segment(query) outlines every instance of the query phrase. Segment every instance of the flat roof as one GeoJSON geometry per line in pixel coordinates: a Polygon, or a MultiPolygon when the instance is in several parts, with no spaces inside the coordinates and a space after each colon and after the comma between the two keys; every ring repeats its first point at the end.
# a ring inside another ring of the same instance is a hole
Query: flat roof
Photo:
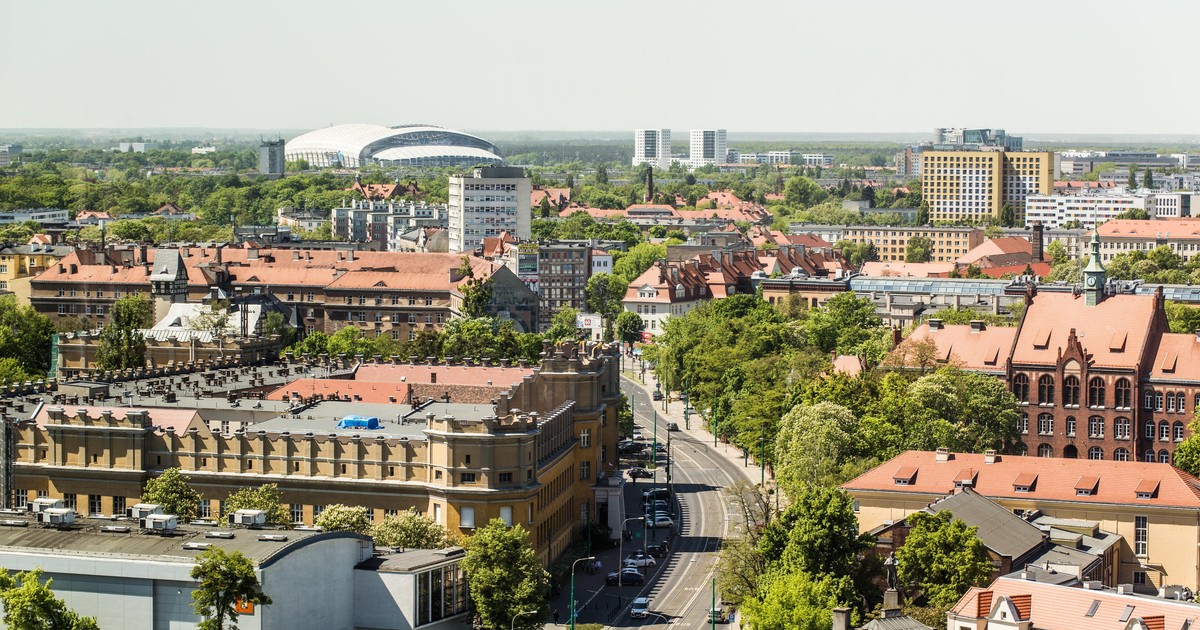
{"type": "Polygon", "coordinates": [[[465,556],[465,550],[460,547],[451,547],[439,550],[423,549],[395,550],[389,553],[379,553],[371,558],[357,565],[357,569],[369,570],[381,572],[400,573],[411,572],[453,560],[458,560],[465,556]]]}
{"type": "Polygon", "coordinates": [[[413,407],[402,404],[369,404],[339,401],[322,401],[312,407],[299,412],[297,418],[290,414],[279,416],[254,424],[249,431],[287,432],[304,434],[311,432],[317,435],[330,435],[347,436],[354,435],[393,438],[403,437],[414,438],[424,438],[423,431],[426,427],[423,413],[418,417],[412,416],[413,407]],[[338,428],[337,423],[343,418],[351,415],[375,417],[380,421],[381,429],[349,428],[338,428]]]}

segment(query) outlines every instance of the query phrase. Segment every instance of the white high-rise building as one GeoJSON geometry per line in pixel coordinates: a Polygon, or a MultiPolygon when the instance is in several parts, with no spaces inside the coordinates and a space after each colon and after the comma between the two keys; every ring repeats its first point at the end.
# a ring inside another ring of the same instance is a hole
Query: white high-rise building
{"type": "Polygon", "coordinates": [[[644,163],[650,165],[659,170],[668,170],[671,165],[671,129],[637,129],[634,133],[634,155],[632,161],[632,166],[638,166],[644,163]]]}
{"type": "Polygon", "coordinates": [[[505,230],[522,242],[531,239],[531,181],[520,167],[483,167],[474,170],[471,176],[455,175],[449,176],[448,197],[449,250],[453,253],[473,251],[482,244],[482,238],[499,236],[505,230]]]}
{"type": "Polygon", "coordinates": [[[726,129],[693,129],[690,133],[690,150],[688,166],[693,169],[706,165],[725,163],[727,156],[726,129]]]}

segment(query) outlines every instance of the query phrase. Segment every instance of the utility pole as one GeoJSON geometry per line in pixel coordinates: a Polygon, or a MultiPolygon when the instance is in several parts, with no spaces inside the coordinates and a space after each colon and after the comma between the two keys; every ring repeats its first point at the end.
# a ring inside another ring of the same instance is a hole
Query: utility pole
{"type": "Polygon", "coordinates": [[[715,630],[716,620],[716,607],[715,584],[715,576],[712,580],[712,590],[710,615],[710,626],[711,630],[715,630]]]}

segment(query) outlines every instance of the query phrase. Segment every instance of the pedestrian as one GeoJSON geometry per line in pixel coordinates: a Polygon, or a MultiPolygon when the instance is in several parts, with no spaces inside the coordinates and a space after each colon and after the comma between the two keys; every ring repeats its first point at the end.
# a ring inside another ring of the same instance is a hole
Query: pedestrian
{"type": "Polygon", "coordinates": [[[555,625],[558,625],[560,621],[560,614],[557,608],[553,610],[553,618],[555,625]]]}

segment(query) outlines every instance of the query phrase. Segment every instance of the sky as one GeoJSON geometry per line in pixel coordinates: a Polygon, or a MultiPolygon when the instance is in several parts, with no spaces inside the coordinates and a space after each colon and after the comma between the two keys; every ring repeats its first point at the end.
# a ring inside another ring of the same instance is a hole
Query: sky
{"type": "Polygon", "coordinates": [[[630,130],[643,127],[713,128],[747,132],[922,132],[956,126],[1005,128],[1011,133],[1200,134],[1200,120],[1193,108],[1200,90],[1190,71],[1200,1],[1174,0],[1134,3],[1103,0],[911,1],[607,0],[267,1],[0,0],[0,128],[139,128],[304,129],[355,122],[389,125],[427,123],[468,130],[630,130]]]}

